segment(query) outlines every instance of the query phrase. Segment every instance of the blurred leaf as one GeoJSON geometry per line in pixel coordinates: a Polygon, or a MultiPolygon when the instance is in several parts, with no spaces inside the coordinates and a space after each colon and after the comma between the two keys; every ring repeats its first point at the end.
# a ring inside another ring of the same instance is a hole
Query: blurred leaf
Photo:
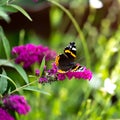
{"type": "Polygon", "coordinates": [[[7,58],[8,59],[10,59],[10,45],[8,40],[4,34],[2,27],[0,25],[0,36],[1,38],[0,39],[2,40],[5,51],[7,58]]]}
{"type": "Polygon", "coordinates": [[[44,57],[41,63],[40,67],[39,71],[40,69],[40,77],[42,74],[44,69],[45,63],[45,57],[44,57]]]}
{"type": "Polygon", "coordinates": [[[63,39],[63,36],[60,32],[56,31],[57,32],[53,32],[51,35],[50,42],[51,40],[50,45],[50,47],[56,49],[58,49],[60,44],[61,44],[61,39],[63,39]]]}
{"type": "Polygon", "coordinates": [[[8,0],[0,0],[0,6],[1,6],[7,3],[8,0]]]}
{"type": "Polygon", "coordinates": [[[11,13],[15,12],[19,11],[14,8],[10,6],[6,5],[2,6],[1,5],[0,10],[1,10],[5,12],[13,12],[11,13]]]}
{"type": "Polygon", "coordinates": [[[26,73],[22,67],[9,61],[10,60],[6,60],[0,59],[0,66],[6,66],[11,67],[17,70],[18,72],[27,84],[28,82],[29,84],[29,81],[26,73]]]}
{"type": "Polygon", "coordinates": [[[33,92],[38,92],[48,95],[50,95],[50,93],[43,91],[38,88],[34,86],[27,86],[29,87],[25,87],[24,90],[35,91],[33,92]]]}
{"type": "Polygon", "coordinates": [[[0,59],[0,66],[4,66],[13,67],[13,64],[8,60],[4,59],[0,59]]]}
{"type": "Polygon", "coordinates": [[[0,17],[6,21],[6,22],[10,22],[10,18],[7,13],[3,11],[0,9],[0,17]]]}
{"type": "Polygon", "coordinates": [[[50,11],[50,15],[51,23],[52,27],[56,27],[60,24],[63,14],[63,13],[60,9],[56,8],[53,7],[50,11]]]}
{"type": "MultiPolygon", "coordinates": [[[[0,94],[3,94],[7,89],[8,82],[7,79],[2,76],[0,78],[0,94]]],[[[4,69],[3,70],[2,75],[8,76],[7,75],[4,69]]]]}
{"type": "Polygon", "coordinates": [[[24,9],[17,5],[12,4],[8,4],[8,6],[10,6],[18,10],[19,11],[31,21],[32,21],[31,17],[29,15],[24,9]]]}
{"type": "Polygon", "coordinates": [[[11,86],[8,90],[8,95],[10,95],[11,91],[11,86]]]}
{"type": "Polygon", "coordinates": [[[6,78],[8,80],[15,86],[16,89],[17,87],[17,86],[15,82],[9,77],[5,75],[1,74],[0,73],[0,77],[6,78]]]}
{"type": "Polygon", "coordinates": [[[29,83],[29,81],[26,73],[24,69],[19,65],[12,63],[13,67],[14,68],[15,68],[24,80],[26,83],[29,83]]]}
{"type": "Polygon", "coordinates": [[[23,45],[24,43],[25,35],[25,31],[26,30],[22,29],[19,34],[19,45],[23,45]]]}

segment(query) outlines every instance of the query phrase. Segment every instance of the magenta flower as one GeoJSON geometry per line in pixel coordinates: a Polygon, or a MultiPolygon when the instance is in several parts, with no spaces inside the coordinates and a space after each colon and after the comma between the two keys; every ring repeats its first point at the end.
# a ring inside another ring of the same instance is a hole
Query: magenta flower
{"type": "Polygon", "coordinates": [[[39,79],[39,83],[47,83],[48,81],[49,80],[45,77],[42,77],[39,79]]]}
{"type": "Polygon", "coordinates": [[[17,46],[12,49],[12,54],[17,56],[15,60],[16,63],[19,64],[23,64],[23,67],[26,68],[30,67],[30,66],[36,62],[41,63],[42,60],[45,55],[45,60],[48,61],[54,59],[56,55],[56,52],[52,50],[51,50],[47,47],[41,45],[27,44],[25,45],[17,46]]]}
{"type": "Polygon", "coordinates": [[[92,72],[88,69],[85,68],[87,67],[83,67],[82,70],[73,71],[69,71],[64,73],[58,73],[57,78],[58,76],[58,80],[64,80],[67,76],[68,78],[69,79],[75,78],[78,79],[83,79],[88,80],[86,79],[91,80],[92,76],[92,72]],[[66,76],[66,77],[65,78],[65,76],[66,76]]]}
{"type": "Polygon", "coordinates": [[[57,79],[60,80],[65,80],[66,78],[65,74],[63,73],[58,73],[57,75],[57,79]]]}
{"type": "Polygon", "coordinates": [[[55,75],[57,73],[57,69],[58,69],[56,65],[53,63],[52,66],[53,67],[46,72],[50,75],[55,75]]]}
{"type": "Polygon", "coordinates": [[[92,72],[88,69],[86,69],[86,67],[81,66],[78,70],[74,71],[70,70],[63,73],[59,73],[58,70],[58,68],[55,64],[54,62],[52,65],[52,68],[48,70],[43,71],[45,72],[45,73],[43,77],[39,79],[40,84],[41,83],[45,83],[52,82],[59,80],[61,81],[66,79],[67,77],[69,80],[73,78],[78,79],[80,79],[91,80],[92,76],[92,72]]]}
{"type": "Polygon", "coordinates": [[[0,108],[0,120],[14,120],[14,119],[7,111],[2,108],[0,108]]]}
{"type": "Polygon", "coordinates": [[[92,76],[92,72],[88,69],[85,68],[87,67],[83,67],[83,70],[78,70],[74,72],[75,71],[69,72],[68,73],[67,71],[66,76],[70,79],[73,77],[77,79],[86,79],[91,80],[92,76]]]}
{"type": "Polygon", "coordinates": [[[35,70],[35,75],[38,76],[40,75],[40,70],[38,69],[35,70]]]}
{"type": "Polygon", "coordinates": [[[3,100],[4,105],[6,109],[12,110],[18,112],[20,114],[24,114],[24,115],[28,113],[30,111],[30,107],[24,97],[25,96],[15,95],[10,95],[12,96],[5,97],[3,100]]]}

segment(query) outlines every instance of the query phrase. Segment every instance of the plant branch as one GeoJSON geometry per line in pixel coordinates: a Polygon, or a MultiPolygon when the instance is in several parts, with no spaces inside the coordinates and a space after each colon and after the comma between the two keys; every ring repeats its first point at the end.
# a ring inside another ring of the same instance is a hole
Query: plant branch
{"type": "Polygon", "coordinates": [[[20,87],[15,89],[16,90],[11,91],[10,94],[14,94],[13,93],[18,91],[22,89],[35,83],[36,82],[38,82],[38,80],[36,80],[34,81],[29,83],[20,87]]]}

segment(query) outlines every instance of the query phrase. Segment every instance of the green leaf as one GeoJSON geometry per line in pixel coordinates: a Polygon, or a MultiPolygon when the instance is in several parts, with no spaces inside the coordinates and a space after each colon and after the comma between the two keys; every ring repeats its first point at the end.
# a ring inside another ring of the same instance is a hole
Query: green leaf
{"type": "Polygon", "coordinates": [[[0,59],[0,66],[6,66],[11,67],[17,70],[18,72],[26,83],[29,83],[29,81],[26,73],[22,67],[21,66],[11,62],[8,60],[0,59]]]}
{"type": "Polygon", "coordinates": [[[13,63],[12,65],[11,61],[4,59],[0,59],[0,66],[4,66],[13,67],[13,63]]]}
{"type": "Polygon", "coordinates": [[[44,57],[41,63],[40,67],[39,71],[40,69],[40,77],[42,74],[44,69],[45,63],[45,57],[44,57]]]}
{"type": "Polygon", "coordinates": [[[18,10],[19,11],[31,21],[32,21],[32,19],[29,15],[24,9],[17,5],[12,4],[8,4],[8,6],[10,6],[18,10]]]}
{"type": "Polygon", "coordinates": [[[19,65],[12,63],[14,69],[15,68],[17,71],[28,85],[29,81],[26,73],[24,69],[19,65]]]}
{"type": "Polygon", "coordinates": [[[10,45],[8,40],[4,34],[2,27],[0,25],[0,38],[2,41],[5,51],[7,58],[8,59],[10,59],[10,45]]]}
{"type": "Polygon", "coordinates": [[[0,0],[0,6],[5,5],[6,4],[8,0],[0,0]]]}
{"type": "Polygon", "coordinates": [[[43,91],[40,89],[34,86],[28,86],[22,89],[31,91],[38,92],[48,95],[50,95],[50,93],[43,91]]]}
{"type": "Polygon", "coordinates": [[[5,21],[9,23],[10,22],[10,18],[7,13],[1,10],[0,11],[0,17],[5,20],[5,21]]]}
{"type": "MultiPolygon", "coordinates": [[[[5,12],[9,12],[13,13],[19,11],[14,8],[10,6],[6,5],[2,6],[0,6],[0,12],[1,10],[5,12]]],[[[9,15],[9,14],[8,13],[8,15],[9,15]]]]}
{"type": "Polygon", "coordinates": [[[11,91],[11,87],[8,89],[8,93],[6,94],[10,95],[11,91]]]}
{"type": "MultiPolygon", "coordinates": [[[[0,78],[0,94],[3,94],[7,89],[8,83],[7,79],[2,76],[0,78]]],[[[8,76],[7,75],[4,69],[3,70],[2,75],[8,76]]]]}
{"type": "Polygon", "coordinates": [[[16,89],[17,87],[17,86],[15,82],[9,77],[5,75],[1,74],[0,73],[0,77],[6,78],[8,80],[15,86],[16,89]]]}

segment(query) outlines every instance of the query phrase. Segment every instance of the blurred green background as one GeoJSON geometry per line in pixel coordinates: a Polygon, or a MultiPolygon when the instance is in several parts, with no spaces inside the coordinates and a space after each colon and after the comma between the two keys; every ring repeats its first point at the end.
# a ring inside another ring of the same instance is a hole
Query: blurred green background
{"type": "MultiPolygon", "coordinates": [[[[50,93],[50,95],[45,94],[26,91],[20,93],[26,96],[26,98],[31,106],[31,111],[28,115],[24,116],[18,116],[18,120],[120,120],[120,93],[119,95],[120,87],[120,23],[120,1],[118,0],[80,0],[54,0],[59,3],[69,11],[77,22],[81,30],[79,34],[73,23],[68,15],[58,6],[52,3],[45,0],[38,0],[38,3],[31,0],[15,0],[12,2],[21,6],[26,10],[31,17],[33,21],[29,21],[26,17],[19,12],[13,11],[9,13],[11,20],[6,20],[1,19],[0,24],[3,28],[8,39],[11,47],[27,43],[42,44],[49,47],[57,52],[58,54],[63,52],[64,47],[70,43],[68,42],[74,41],[76,42],[77,50],[77,60],[80,64],[85,66],[90,69],[93,73],[93,77],[91,81],[79,80],[69,80],[61,81],[50,84],[42,85],[37,85],[44,91],[50,93]],[[87,48],[84,47],[84,43],[87,46],[87,48]],[[85,54],[85,51],[88,51],[88,54],[85,54]],[[82,42],[84,40],[85,43],[82,42]]],[[[5,68],[8,75],[12,78],[16,78],[16,82],[22,78],[17,74],[13,75],[14,71],[9,68],[5,68]]],[[[5,58],[5,54],[3,51],[3,46],[0,40],[0,58],[5,58]]],[[[29,71],[29,74],[33,74],[33,73],[29,71]]]]}

